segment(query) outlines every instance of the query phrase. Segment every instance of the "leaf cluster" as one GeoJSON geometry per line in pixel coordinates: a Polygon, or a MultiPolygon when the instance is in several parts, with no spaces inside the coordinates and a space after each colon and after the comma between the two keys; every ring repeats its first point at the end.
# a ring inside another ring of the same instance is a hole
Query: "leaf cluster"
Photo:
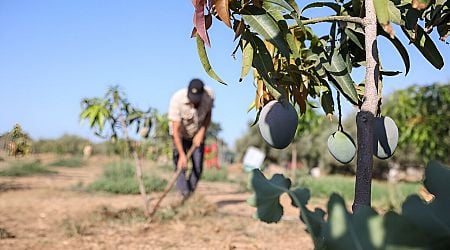
{"type": "Polygon", "coordinates": [[[147,138],[152,127],[154,112],[151,107],[147,111],[143,111],[131,105],[126,98],[124,93],[120,89],[120,87],[116,85],[108,88],[103,98],[98,97],[90,98],[84,98],[81,102],[82,111],[80,114],[80,119],[88,121],[90,127],[96,130],[95,134],[100,137],[104,138],[108,137],[114,141],[117,140],[121,130],[125,137],[128,137],[128,127],[135,125],[136,127],[136,133],[139,133],[142,137],[147,138]],[[109,135],[105,130],[109,128],[109,135]]]}
{"type": "Polygon", "coordinates": [[[300,212],[299,218],[305,223],[314,243],[316,249],[448,249],[450,245],[450,221],[448,214],[450,207],[450,187],[447,180],[450,176],[450,168],[432,160],[426,167],[424,185],[428,192],[435,196],[429,203],[425,201],[417,195],[409,196],[403,204],[401,214],[390,211],[383,215],[379,214],[371,207],[362,207],[353,213],[349,212],[342,197],[336,194],[331,194],[327,207],[328,213],[317,207],[313,212],[306,207],[311,195],[308,189],[302,188],[291,189],[291,181],[278,173],[269,180],[258,170],[253,170],[252,185],[255,191],[255,197],[251,201],[257,208],[257,218],[268,223],[277,222],[281,220],[283,213],[283,208],[280,203],[280,197],[283,193],[287,193],[291,199],[293,205],[299,208],[300,212]]]}
{"type": "MultiPolygon", "coordinates": [[[[301,9],[294,0],[197,0],[193,2],[195,9],[193,34],[196,38],[200,60],[206,71],[212,78],[224,84],[224,82],[213,70],[206,53],[205,44],[210,45],[208,30],[214,17],[232,29],[238,44],[234,53],[239,49],[242,53],[242,64],[241,81],[253,67],[256,90],[256,95],[251,107],[259,110],[272,99],[285,98],[295,105],[299,113],[304,114],[308,106],[308,98],[319,98],[322,108],[327,115],[332,115],[335,110],[331,87],[334,86],[352,105],[361,106],[364,93],[364,83],[355,83],[351,76],[352,68],[365,66],[366,55],[365,34],[365,12],[362,0],[342,1],[321,1],[308,4],[301,9]],[[309,18],[304,13],[313,8],[329,8],[334,14],[330,16],[309,18]],[[331,23],[328,34],[320,36],[311,25],[324,22],[331,23]]],[[[409,2],[405,0],[374,0],[378,22],[378,35],[387,38],[398,51],[405,66],[405,74],[409,72],[411,64],[407,49],[395,35],[392,24],[399,25],[406,37],[436,69],[441,69],[445,63],[429,34],[435,27],[443,41],[449,35],[450,13],[449,7],[450,1],[440,0],[418,4],[416,0],[409,2]]],[[[402,72],[396,70],[387,70],[379,68],[380,77],[397,75],[402,72]]]]}

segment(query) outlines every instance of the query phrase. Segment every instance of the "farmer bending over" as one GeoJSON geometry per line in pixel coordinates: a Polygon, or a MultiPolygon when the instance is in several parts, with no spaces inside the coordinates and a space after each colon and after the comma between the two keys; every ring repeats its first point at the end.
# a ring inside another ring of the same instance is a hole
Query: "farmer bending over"
{"type": "Polygon", "coordinates": [[[173,159],[175,166],[175,171],[178,167],[183,169],[176,182],[176,187],[183,197],[183,201],[193,193],[199,181],[203,169],[204,147],[204,143],[206,132],[211,121],[211,111],[213,106],[214,98],[212,89],[204,85],[202,81],[198,79],[194,79],[190,81],[188,88],[184,88],[174,93],[171,99],[168,113],[168,117],[170,121],[170,133],[172,136],[174,145],[173,154],[173,159]],[[186,154],[191,147],[196,147],[191,157],[193,165],[192,170],[188,176],[186,176],[187,164],[187,158],[186,154]]]}

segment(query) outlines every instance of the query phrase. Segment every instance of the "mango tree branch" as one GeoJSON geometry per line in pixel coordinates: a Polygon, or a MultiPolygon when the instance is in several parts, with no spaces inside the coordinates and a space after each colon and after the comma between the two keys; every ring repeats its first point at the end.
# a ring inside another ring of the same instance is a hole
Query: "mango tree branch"
{"type": "Polygon", "coordinates": [[[362,207],[371,205],[371,186],[372,178],[373,156],[373,144],[374,120],[377,109],[378,99],[378,86],[379,74],[378,53],[376,37],[377,35],[377,23],[373,0],[366,0],[365,3],[366,14],[364,19],[365,37],[366,65],[365,85],[364,96],[362,103],[360,112],[358,112],[356,120],[357,126],[357,164],[355,188],[355,195],[354,202],[352,207],[354,211],[362,207]]]}

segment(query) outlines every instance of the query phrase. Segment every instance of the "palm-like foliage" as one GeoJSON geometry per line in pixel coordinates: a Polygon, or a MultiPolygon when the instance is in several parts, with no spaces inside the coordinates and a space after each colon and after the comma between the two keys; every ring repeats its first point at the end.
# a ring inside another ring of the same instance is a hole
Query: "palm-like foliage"
{"type": "Polygon", "coordinates": [[[152,124],[152,118],[155,112],[150,108],[145,112],[134,107],[128,102],[123,91],[121,91],[119,86],[115,85],[108,88],[103,98],[96,97],[83,99],[81,103],[82,107],[82,111],[80,115],[80,120],[88,120],[90,127],[95,129],[95,134],[104,138],[109,137],[114,140],[116,140],[121,129],[124,136],[128,138],[128,128],[135,125],[136,127],[136,133],[141,132],[142,137],[147,138],[152,124]],[[105,131],[107,127],[109,130],[105,131]],[[109,131],[111,134],[107,135],[109,131]]]}

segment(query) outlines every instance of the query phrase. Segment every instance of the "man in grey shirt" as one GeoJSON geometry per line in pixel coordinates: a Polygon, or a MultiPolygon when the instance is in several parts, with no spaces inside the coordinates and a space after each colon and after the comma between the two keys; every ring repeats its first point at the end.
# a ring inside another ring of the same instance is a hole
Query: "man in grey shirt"
{"type": "Polygon", "coordinates": [[[198,79],[194,79],[190,81],[188,88],[184,88],[174,93],[171,99],[168,113],[170,132],[172,136],[174,145],[173,154],[173,158],[175,169],[181,168],[183,169],[177,180],[176,187],[178,191],[182,194],[183,200],[189,197],[194,191],[200,179],[203,168],[204,148],[204,143],[206,132],[211,121],[211,115],[214,99],[214,95],[212,89],[204,85],[202,81],[198,79]],[[187,159],[186,153],[192,147],[195,147],[191,157],[193,167],[190,175],[186,177],[187,159]]]}

